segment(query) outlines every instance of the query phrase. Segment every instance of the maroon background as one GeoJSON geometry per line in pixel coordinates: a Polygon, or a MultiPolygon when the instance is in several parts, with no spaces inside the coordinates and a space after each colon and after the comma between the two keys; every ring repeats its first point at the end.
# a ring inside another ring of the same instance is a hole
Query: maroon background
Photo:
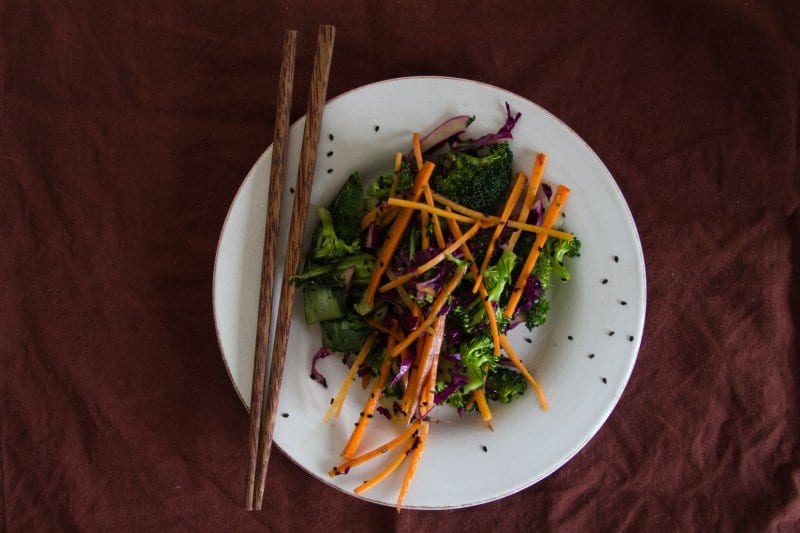
{"type": "Polygon", "coordinates": [[[95,7],[10,0],[0,3],[0,246],[0,427],[1,525],[10,531],[37,528],[253,529],[264,525],[281,531],[307,527],[424,529],[671,528],[711,525],[724,529],[789,529],[800,522],[800,413],[797,324],[800,311],[800,218],[798,214],[798,103],[800,14],[798,8],[727,2],[542,3],[540,7],[474,3],[476,7],[360,2],[347,9],[335,2],[268,5],[262,2],[91,2],[95,7]],[[294,117],[304,110],[316,24],[326,22],[338,27],[329,96],[381,79],[416,74],[440,74],[483,80],[528,97],[563,119],[597,151],[621,185],[637,222],[647,259],[649,301],[644,343],[629,386],[608,423],[574,460],[537,486],[493,504],[452,512],[402,512],[361,502],[313,480],[279,453],[273,454],[264,513],[241,511],[247,419],[224,370],[214,333],[211,304],[212,261],[222,220],[242,178],[270,141],[282,29],[301,30],[294,117]]]}

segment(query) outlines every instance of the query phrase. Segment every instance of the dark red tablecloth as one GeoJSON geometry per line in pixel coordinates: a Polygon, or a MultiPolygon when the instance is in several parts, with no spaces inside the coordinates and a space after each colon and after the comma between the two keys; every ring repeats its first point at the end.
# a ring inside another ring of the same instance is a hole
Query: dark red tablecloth
{"type": "Polygon", "coordinates": [[[0,361],[0,527],[12,531],[47,529],[335,529],[463,530],[595,529],[790,529],[800,526],[800,379],[797,327],[800,308],[799,124],[800,14],[797,3],[662,1],[619,3],[569,2],[463,4],[356,2],[64,2],[7,0],[0,4],[0,361]],[[563,119],[598,152],[620,184],[638,224],[647,262],[648,310],[643,346],[630,383],[610,420],[578,456],[540,484],[496,503],[449,512],[402,512],[361,502],[311,478],[278,452],[273,455],[263,513],[241,511],[247,417],[228,379],[215,338],[211,305],[212,262],[223,218],[239,183],[271,139],[282,29],[301,30],[294,116],[304,110],[316,27],[321,22],[338,26],[329,97],[380,79],[417,74],[440,74],[486,81],[528,97],[563,119]]]}

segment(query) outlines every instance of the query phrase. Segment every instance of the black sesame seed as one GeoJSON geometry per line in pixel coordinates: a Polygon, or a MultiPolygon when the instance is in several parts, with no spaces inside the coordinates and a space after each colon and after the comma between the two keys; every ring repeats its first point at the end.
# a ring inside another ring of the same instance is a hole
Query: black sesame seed
{"type": "Polygon", "coordinates": [[[608,279],[603,279],[601,283],[603,284],[607,284],[608,283],[608,279]]]}
{"type": "Polygon", "coordinates": [[[624,306],[627,305],[627,302],[623,300],[624,301],[620,301],[620,304],[624,306]]]}
{"type": "Polygon", "coordinates": [[[360,424],[357,422],[354,424],[355,426],[356,427],[360,424]]]}
{"type": "Polygon", "coordinates": [[[333,141],[334,139],[334,138],[333,134],[329,134],[329,140],[333,141]]]}
{"type": "Polygon", "coordinates": [[[574,340],[574,339],[572,335],[569,335],[568,338],[568,340],[574,340]]]}
{"type": "Polygon", "coordinates": [[[379,131],[380,127],[381,126],[377,125],[374,127],[374,131],[377,131],[375,132],[379,131]]]}
{"type": "Polygon", "coordinates": [[[608,336],[613,336],[615,332],[613,331],[609,331],[608,334],[608,336]]]}
{"type": "Polygon", "coordinates": [[[607,383],[607,379],[604,377],[602,377],[602,381],[605,385],[607,383]]]}
{"type": "Polygon", "coordinates": [[[613,261],[618,263],[619,261],[619,257],[615,255],[613,258],[615,260],[613,261]]]}
{"type": "Polygon", "coordinates": [[[564,282],[568,281],[567,278],[563,277],[562,276],[561,281],[564,282]]]}
{"type": "Polygon", "coordinates": [[[327,157],[331,157],[332,156],[334,152],[332,151],[328,151],[326,155],[327,157]]]}
{"type": "Polygon", "coordinates": [[[289,416],[289,414],[287,413],[283,413],[280,415],[284,418],[288,418],[289,416]]]}
{"type": "Polygon", "coordinates": [[[364,416],[364,412],[362,411],[359,416],[364,416]]]}
{"type": "Polygon", "coordinates": [[[334,169],[330,168],[328,170],[327,168],[327,173],[330,174],[334,171],[332,170],[334,169]]]}
{"type": "Polygon", "coordinates": [[[312,374],[310,374],[309,377],[313,380],[315,380],[315,376],[312,374]]]}
{"type": "Polygon", "coordinates": [[[481,449],[485,452],[488,452],[488,450],[487,446],[483,445],[482,447],[481,445],[481,449]]]}
{"type": "Polygon", "coordinates": [[[559,261],[558,264],[563,267],[564,265],[563,261],[559,261]]]}
{"type": "Polygon", "coordinates": [[[365,416],[369,419],[373,418],[374,415],[370,414],[369,415],[365,416]]]}
{"type": "Polygon", "coordinates": [[[525,340],[527,343],[531,344],[532,342],[532,340],[531,339],[526,337],[525,340]]]}
{"type": "Polygon", "coordinates": [[[628,339],[631,342],[633,342],[634,338],[633,336],[629,336],[628,339]]]}
{"type": "Polygon", "coordinates": [[[383,449],[382,447],[381,453],[387,453],[388,451],[388,449],[384,447],[383,449]]]}
{"type": "Polygon", "coordinates": [[[590,353],[589,355],[588,353],[588,358],[592,359],[593,357],[594,359],[595,355],[594,353],[590,353]]]}

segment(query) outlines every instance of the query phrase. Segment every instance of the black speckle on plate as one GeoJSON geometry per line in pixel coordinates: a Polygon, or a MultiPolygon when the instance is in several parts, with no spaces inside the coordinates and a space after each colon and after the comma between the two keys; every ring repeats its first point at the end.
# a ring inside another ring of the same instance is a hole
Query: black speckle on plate
{"type": "Polygon", "coordinates": [[[627,301],[622,300],[621,302],[620,300],[620,305],[625,306],[627,305],[627,301]]]}
{"type": "Polygon", "coordinates": [[[632,336],[628,336],[628,338],[629,342],[633,342],[634,338],[634,336],[630,335],[632,336]]]}
{"type": "Polygon", "coordinates": [[[327,157],[331,157],[334,153],[333,151],[328,151],[326,155],[327,157]]]}
{"type": "Polygon", "coordinates": [[[572,337],[574,336],[570,335],[566,338],[571,341],[575,339],[572,337]]]}
{"type": "Polygon", "coordinates": [[[607,382],[607,378],[605,377],[603,377],[601,378],[603,383],[606,384],[607,382]]]}
{"type": "Polygon", "coordinates": [[[328,137],[331,142],[332,140],[333,142],[334,138],[333,134],[329,134],[328,137]]]}
{"type": "Polygon", "coordinates": [[[525,340],[527,343],[531,344],[532,342],[532,340],[531,339],[526,337],[525,340]]]}
{"type": "Polygon", "coordinates": [[[289,416],[289,414],[285,412],[280,415],[284,418],[288,418],[289,416]]]}
{"type": "Polygon", "coordinates": [[[608,336],[612,336],[616,333],[613,331],[609,331],[608,334],[608,336]]]}
{"type": "Polygon", "coordinates": [[[590,353],[589,355],[588,353],[588,358],[592,359],[596,356],[595,355],[594,353],[590,353]]]}
{"type": "Polygon", "coordinates": [[[334,169],[330,168],[328,170],[327,168],[327,173],[330,174],[334,171],[332,170],[334,169]]]}
{"type": "Polygon", "coordinates": [[[482,444],[481,448],[483,452],[488,452],[488,450],[487,446],[483,445],[482,444]]]}
{"type": "Polygon", "coordinates": [[[379,125],[375,125],[374,127],[374,131],[376,132],[379,131],[380,127],[379,125]]]}
{"type": "Polygon", "coordinates": [[[604,278],[601,282],[603,284],[607,284],[609,280],[604,278]]]}
{"type": "Polygon", "coordinates": [[[614,262],[617,263],[619,262],[619,257],[615,255],[613,258],[614,262]]]}

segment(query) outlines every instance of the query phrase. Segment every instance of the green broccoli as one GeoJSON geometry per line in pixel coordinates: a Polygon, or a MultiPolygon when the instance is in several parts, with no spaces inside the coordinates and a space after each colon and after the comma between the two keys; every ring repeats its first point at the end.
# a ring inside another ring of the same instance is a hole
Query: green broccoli
{"type": "Polygon", "coordinates": [[[491,399],[505,403],[511,402],[514,396],[522,395],[525,391],[527,387],[527,382],[522,374],[518,372],[502,366],[498,366],[488,374],[486,384],[487,390],[491,399]]]}
{"type": "Polygon", "coordinates": [[[488,154],[484,156],[472,155],[462,152],[446,152],[440,158],[440,166],[447,169],[446,177],[439,173],[431,179],[432,187],[438,192],[448,198],[469,208],[491,215],[497,214],[505,200],[513,177],[513,154],[508,143],[504,142],[490,146],[488,154]]]}
{"type": "Polygon", "coordinates": [[[534,301],[532,306],[524,312],[525,325],[529,330],[542,325],[545,323],[547,315],[550,305],[550,301],[546,298],[541,298],[534,301]]]}
{"type": "MultiPolygon", "coordinates": [[[[394,175],[393,173],[386,173],[379,176],[367,190],[367,196],[380,200],[388,199],[394,175]]],[[[403,161],[397,174],[398,180],[395,189],[395,194],[399,194],[411,189],[413,185],[414,175],[410,165],[407,162],[403,161]]]]}
{"type": "Polygon", "coordinates": [[[564,264],[564,257],[574,258],[580,255],[581,242],[576,237],[571,240],[563,240],[549,239],[545,248],[552,259],[552,270],[558,280],[565,282],[570,279],[570,275],[564,264]]]}
{"type": "Polygon", "coordinates": [[[312,251],[312,258],[316,260],[321,259],[333,259],[356,253],[360,251],[360,246],[357,238],[350,246],[338,237],[335,231],[330,211],[322,207],[318,207],[318,215],[320,219],[320,225],[317,230],[312,251]]]}
{"type": "Polygon", "coordinates": [[[289,282],[298,285],[306,283],[316,286],[334,286],[339,287],[344,284],[344,276],[347,271],[352,268],[353,272],[350,283],[356,285],[364,285],[368,283],[375,263],[375,257],[371,254],[358,254],[344,257],[335,263],[323,265],[312,266],[308,265],[303,273],[291,277],[289,282]]]}
{"type": "MultiPolygon", "coordinates": [[[[489,302],[499,303],[505,289],[512,279],[512,275],[516,262],[517,256],[511,250],[503,250],[501,257],[495,265],[488,267],[484,273],[483,281],[487,289],[489,302]]],[[[486,309],[482,302],[483,298],[479,296],[472,302],[468,308],[471,314],[470,322],[473,326],[482,322],[486,318],[486,309]]]]}
{"type": "Polygon", "coordinates": [[[469,382],[463,386],[462,391],[466,393],[483,386],[484,378],[490,370],[497,366],[497,360],[494,354],[493,349],[494,345],[491,336],[487,335],[482,335],[465,342],[460,345],[461,360],[464,374],[469,378],[469,382]]]}
{"type": "Polygon", "coordinates": [[[346,242],[353,242],[359,240],[361,233],[361,220],[364,214],[364,190],[358,173],[354,172],[344,184],[328,208],[332,218],[333,225],[339,238],[346,242]]]}

